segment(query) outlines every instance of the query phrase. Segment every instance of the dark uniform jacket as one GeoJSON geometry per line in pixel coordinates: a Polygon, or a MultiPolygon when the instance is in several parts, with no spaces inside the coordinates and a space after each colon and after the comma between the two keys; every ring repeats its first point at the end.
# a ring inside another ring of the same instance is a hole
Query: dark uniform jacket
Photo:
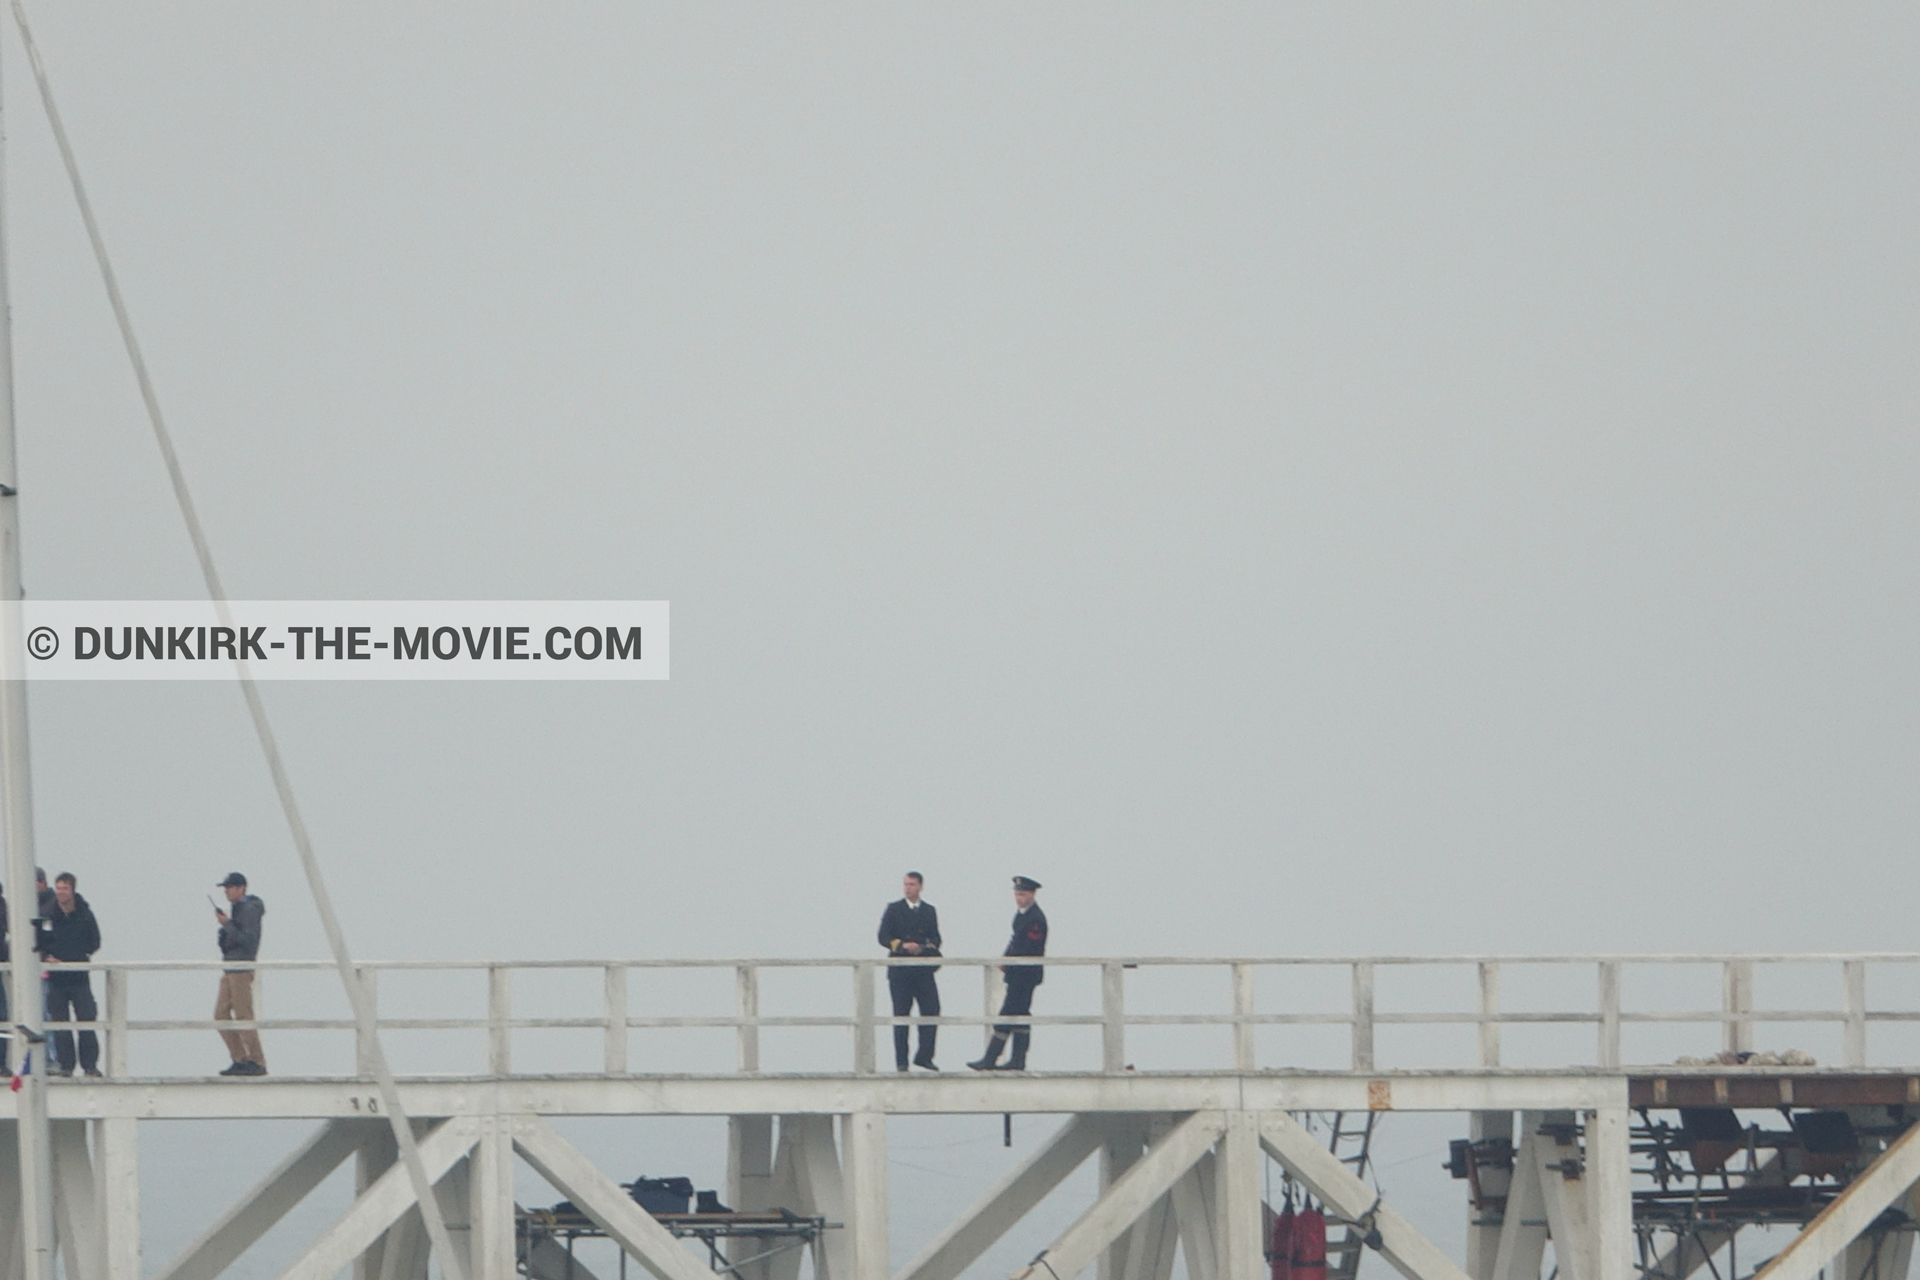
{"type": "Polygon", "coordinates": [[[96,919],[84,897],[76,893],[74,897],[74,909],[70,912],[62,911],[56,901],[41,928],[35,947],[42,957],[72,962],[82,962],[90,959],[101,945],[100,931],[96,919]]]}
{"type": "MultiPolygon", "coordinates": [[[[0,891],[0,963],[10,962],[10,918],[4,893],[0,891]]],[[[53,910],[57,910],[57,900],[54,892],[50,889],[37,892],[40,912],[42,918],[53,910]]]]}
{"type": "MultiPolygon", "coordinates": [[[[0,891],[0,963],[11,962],[10,942],[10,918],[4,893],[0,891]]],[[[57,898],[51,889],[38,891],[38,900],[41,916],[44,917],[51,911],[57,910],[57,898]]]]}
{"type": "MultiPolygon", "coordinates": [[[[1017,912],[1013,919],[1011,939],[1002,955],[1008,956],[1045,956],[1049,922],[1037,903],[1023,911],[1017,912]]],[[[1004,966],[1004,975],[1010,981],[1025,981],[1036,985],[1044,981],[1044,966],[1004,966]]]]}
{"type": "Polygon", "coordinates": [[[261,937],[265,903],[258,897],[250,894],[231,905],[228,922],[218,928],[218,942],[223,959],[229,961],[257,961],[261,937]]]}
{"type": "MultiPolygon", "coordinates": [[[[940,956],[941,939],[936,908],[924,900],[914,908],[903,898],[888,905],[883,914],[878,933],[878,941],[890,954],[904,956],[912,954],[903,950],[902,944],[913,941],[921,944],[920,956],[940,956]]],[[[936,966],[915,967],[931,973],[936,966]]]]}

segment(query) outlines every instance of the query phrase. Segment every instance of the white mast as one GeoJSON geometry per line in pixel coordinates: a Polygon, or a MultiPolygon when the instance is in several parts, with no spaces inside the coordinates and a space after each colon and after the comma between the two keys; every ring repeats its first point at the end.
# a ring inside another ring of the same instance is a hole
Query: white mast
{"type": "MultiPolygon", "coordinates": [[[[44,1004],[31,920],[37,915],[24,645],[18,602],[22,597],[13,382],[13,352],[6,248],[4,115],[0,113],[0,807],[4,828],[11,981],[10,1021],[36,1038],[44,1035],[44,1004]]],[[[17,1099],[22,1239],[27,1280],[53,1280],[54,1235],[44,1044],[17,1099]]],[[[15,1067],[29,1046],[17,1033],[12,1038],[8,1067],[15,1067]]]]}

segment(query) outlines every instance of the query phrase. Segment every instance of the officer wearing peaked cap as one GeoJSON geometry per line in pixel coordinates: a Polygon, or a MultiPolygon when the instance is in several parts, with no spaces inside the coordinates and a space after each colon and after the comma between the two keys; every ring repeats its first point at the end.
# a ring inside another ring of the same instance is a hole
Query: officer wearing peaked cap
{"type": "MultiPolygon", "coordinates": [[[[1041,883],[1024,876],[1013,876],[1013,891],[1017,910],[1012,922],[1011,937],[1002,955],[1010,957],[1044,957],[1049,926],[1046,917],[1034,898],[1041,883]]],[[[1031,1030],[1029,1023],[997,1025],[983,1057],[967,1065],[976,1070],[1025,1070],[1031,1030]],[[1004,1066],[997,1060],[1010,1039],[1013,1050],[1004,1066]]],[[[1019,1017],[1030,1016],[1034,989],[1044,981],[1044,965],[1006,965],[1001,967],[1005,980],[1005,996],[1000,1012],[1001,1016],[1019,1017]]]]}

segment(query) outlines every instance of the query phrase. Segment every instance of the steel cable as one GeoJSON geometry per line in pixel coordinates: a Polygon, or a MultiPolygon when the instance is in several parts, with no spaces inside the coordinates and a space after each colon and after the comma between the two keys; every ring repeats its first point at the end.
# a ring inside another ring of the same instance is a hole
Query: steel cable
{"type": "MultiPolygon", "coordinates": [[[[368,1050],[373,1074],[434,1251],[440,1256],[443,1276],[451,1280],[466,1280],[467,1268],[454,1248],[380,1040],[375,1014],[357,974],[257,686],[244,660],[235,660],[238,681],[361,1037],[368,1050]]],[[[233,621],[214,561],[137,338],[21,0],[12,0],[12,10],[37,84],[40,98],[68,177],[175,496],[209,593],[222,624],[231,626],[233,621]]]]}

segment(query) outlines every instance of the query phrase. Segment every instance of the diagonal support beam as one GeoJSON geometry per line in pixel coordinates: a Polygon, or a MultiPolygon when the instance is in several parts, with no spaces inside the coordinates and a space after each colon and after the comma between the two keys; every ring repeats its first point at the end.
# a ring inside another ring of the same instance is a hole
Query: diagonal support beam
{"type": "MultiPolygon", "coordinates": [[[[834,1133],[834,1116],[815,1114],[786,1114],[779,1117],[779,1140],[774,1172],[775,1203],[806,1215],[822,1216],[831,1222],[849,1222],[845,1180],[834,1133]]],[[[851,1280],[854,1274],[854,1253],[847,1229],[829,1231],[812,1256],[818,1272],[814,1280],[851,1280]]],[[[798,1280],[801,1250],[784,1250],[767,1260],[772,1280],[798,1280]]]]}
{"type": "Polygon", "coordinates": [[[529,1116],[515,1120],[514,1142],[521,1155],[625,1251],[660,1280],[713,1280],[712,1273],[621,1188],[539,1117],[529,1116]]]}
{"type": "Polygon", "coordinates": [[[351,1120],[335,1120],[322,1125],[305,1143],[268,1174],[156,1276],[154,1280],[214,1280],[368,1140],[385,1130],[385,1124],[351,1120]]]}
{"type": "Polygon", "coordinates": [[[1225,1280],[1219,1265],[1219,1253],[1216,1229],[1217,1173],[1213,1152],[1207,1152],[1173,1184],[1169,1196],[1178,1244],[1190,1280],[1225,1280]]]}
{"type": "Polygon", "coordinates": [[[1154,1143],[1153,1147],[1109,1188],[1084,1215],[1033,1262],[1015,1272],[1012,1280],[1035,1280],[1043,1269],[1050,1276],[1072,1277],[1098,1260],[1099,1254],[1147,1212],[1214,1144],[1226,1130],[1227,1121],[1224,1112],[1204,1111],[1193,1114],[1154,1143]]]}
{"type": "MultiPolygon", "coordinates": [[[[415,1208],[407,1210],[399,1221],[385,1232],[379,1250],[378,1280],[428,1280],[431,1243],[422,1216],[415,1208]]],[[[467,1248],[470,1263],[470,1217],[467,1206],[470,1177],[470,1158],[462,1157],[434,1187],[455,1249],[467,1248]]],[[[470,1265],[466,1274],[479,1280],[486,1274],[470,1265]]],[[[374,1250],[370,1249],[363,1256],[371,1257],[374,1250]]]]}
{"type": "Polygon", "coordinates": [[[1379,1202],[1375,1194],[1286,1112],[1263,1113],[1259,1130],[1263,1147],[1312,1193],[1344,1218],[1362,1221],[1370,1215],[1382,1238],[1380,1254],[1409,1280],[1469,1280],[1465,1272],[1391,1208],[1379,1202]]]}
{"type": "Polygon", "coordinates": [[[1881,1214],[1920,1180],[1920,1125],[1912,1126],[1896,1140],[1780,1253],[1756,1274],[1755,1280],[1812,1280],[1881,1214]]]}
{"type": "MultiPolygon", "coordinates": [[[[414,1195],[412,1175],[404,1163],[388,1168],[291,1266],[281,1273],[280,1280],[333,1280],[418,1202],[414,1195]]],[[[430,1187],[439,1181],[478,1142],[479,1126],[471,1117],[456,1117],[442,1122],[416,1147],[430,1187]]]]}
{"type": "Polygon", "coordinates": [[[1591,1161],[1583,1163],[1575,1134],[1576,1118],[1573,1111],[1551,1111],[1543,1113],[1544,1132],[1536,1149],[1537,1174],[1560,1280],[1599,1280],[1599,1242],[1593,1228],[1586,1185],[1591,1176],[1591,1161]]]}
{"type": "Polygon", "coordinates": [[[1074,1115],[903,1269],[895,1280],[955,1280],[1023,1217],[1100,1148],[1107,1135],[1107,1127],[1095,1114],[1074,1115]]]}
{"type": "MultiPolygon", "coordinates": [[[[778,1118],[778,1136],[766,1204],[785,1207],[803,1215],[821,1215],[825,1213],[815,1202],[803,1153],[806,1146],[813,1140],[831,1141],[831,1118],[784,1115],[778,1118]],[[824,1122],[824,1132],[810,1135],[809,1128],[815,1120],[824,1122]]],[[[799,1280],[803,1254],[810,1252],[818,1274],[814,1280],[831,1280],[835,1270],[825,1241],[818,1241],[812,1250],[789,1249],[779,1251],[763,1261],[767,1273],[760,1280],[799,1280]]],[[[829,1221],[844,1221],[837,1213],[825,1215],[829,1221]]]]}
{"type": "Polygon", "coordinates": [[[1491,1275],[1493,1280],[1539,1280],[1547,1241],[1546,1206],[1542,1181],[1543,1145],[1551,1141],[1539,1131],[1546,1115],[1538,1110],[1520,1112],[1520,1136],[1516,1148],[1506,1204],[1491,1275]]]}

